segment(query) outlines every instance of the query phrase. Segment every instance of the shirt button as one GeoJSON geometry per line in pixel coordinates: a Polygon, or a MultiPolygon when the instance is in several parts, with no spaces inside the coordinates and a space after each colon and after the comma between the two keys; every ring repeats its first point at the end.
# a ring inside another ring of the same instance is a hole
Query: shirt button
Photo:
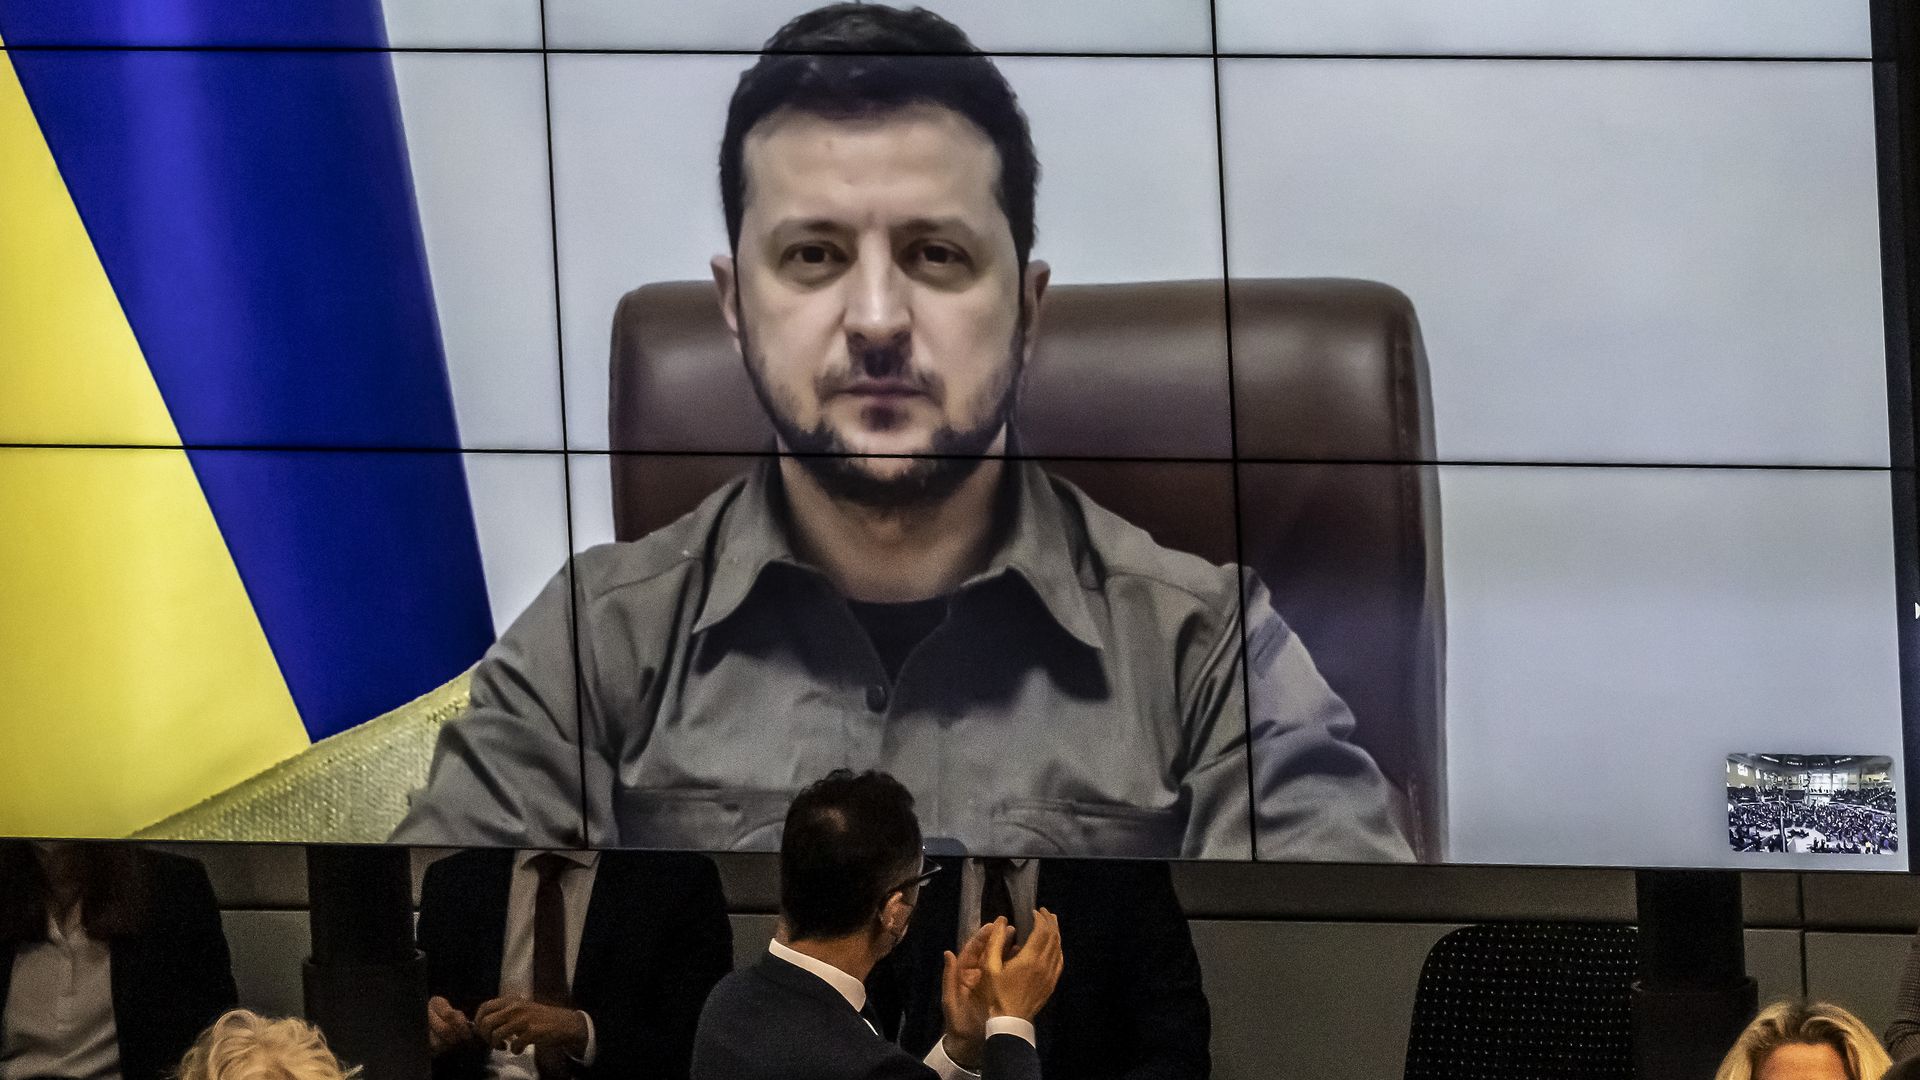
{"type": "Polygon", "coordinates": [[[886,686],[879,684],[869,685],[866,691],[866,703],[869,709],[874,712],[882,712],[886,709],[888,702],[888,691],[886,686]]]}

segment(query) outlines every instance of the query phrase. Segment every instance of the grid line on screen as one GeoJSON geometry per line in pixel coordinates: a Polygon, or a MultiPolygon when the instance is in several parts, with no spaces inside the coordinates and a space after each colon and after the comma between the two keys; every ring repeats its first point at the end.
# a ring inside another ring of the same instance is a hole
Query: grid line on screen
{"type": "MultiPolygon", "coordinates": [[[[538,53],[542,54],[550,236],[556,320],[565,304],[560,289],[558,213],[554,182],[553,115],[549,58],[555,54],[672,55],[757,56],[752,49],[670,49],[612,48],[605,49],[448,47],[368,49],[314,46],[120,46],[16,45],[17,50],[96,52],[137,51],[229,53],[435,53],[489,55],[538,53]]],[[[1246,59],[1337,60],[1341,59],[1440,60],[1629,61],[1701,63],[1750,61],[1784,63],[1869,63],[1860,58],[1825,56],[1678,56],[1571,54],[1312,53],[1269,53],[1220,51],[1216,37],[1209,52],[1214,67],[1215,165],[1224,201],[1226,151],[1219,68],[1221,60],[1246,59]]],[[[1654,461],[1602,461],[1439,457],[1431,459],[1409,459],[1394,463],[1426,465],[1549,464],[1565,466],[1743,468],[1875,468],[1880,466],[1843,464],[1815,466],[1800,462],[1768,459],[1736,462],[1715,462],[1676,458],[1654,461]]],[[[378,444],[323,446],[264,443],[180,444],[189,449],[254,448],[284,450],[458,450],[469,453],[562,451],[573,448],[566,398],[565,360],[556,341],[562,438],[560,446],[397,446],[378,444]]],[[[997,57],[1117,58],[1188,60],[1204,54],[1175,52],[1090,52],[1001,50],[986,54],[997,57]]],[[[139,447],[137,443],[35,442],[36,446],[139,447]]],[[[1223,261],[1227,258],[1227,207],[1221,202],[1221,245],[1223,261]]],[[[1895,454],[1891,460],[1894,468],[1912,468],[1911,455],[1895,454]]],[[[1211,31],[1217,35],[1217,12],[1209,3],[1211,31]]],[[[1231,280],[1231,265],[1222,265],[1222,284],[1231,280]]],[[[1891,434],[1898,441],[1906,425],[1897,422],[1891,434]]],[[[1229,356],[1229,409],[1233,391],[1229,356]]],[[[542,34],[548,32],[543,2],[542,34]]],[[[1229,433],[1237,440],[1237,426],[1229,433]]]]}
{"type": "MultiPolygon", "coordinates": [[[[554,341],[562,447],[570,445],[567,405],[561,283],[560,278],[559,229],[553,143],[551,63],[547,42],[546,0],[540,0],[540,14],[543,135],[546,160],[550,266],[554,301],[554,341]]],[[[592,847],[586,786],[587,764],[585,710],[586,686],[582,657],[583,637],[573,576],[575,571],[572,555],[577,549],[573,507],[572,458],[561,450],[563,507],[566,518],[567,550],[565,569],[568,579],[567,601],[573,663],[575,740],[578,765],[576,776],[580,818],[579,841],[582,848],[592,847]]]]}
{"type": "MultiPolygon", "coordinates": [[[[1220,245],[1220,274],[1227,388],[1233,544],[1236,566],[1246,567],[1240,475],[1241,461],[1238,436],[1237,389],[1234,362],[1233,313],[1229,250],[1228,209],[1218,26],[1217,0],[1208,0],[1211,84],[1220,245]]],[[[1259,861],[1260,833],[1257,810],[1257,781],[1252,750],[1252,721],[1253,697],[1248,644],[1247,586],[1244,576],[1238,588],[1241,690],[1243,705],[1243,721],[1248,735],[1247,772],[1249,858],[1259,861]]]]}
{"type": "MultiPolygon", "coordinates": [[[[1188,60],[1208,58],[1235,60],[1412,60],[1589,61],[1641,61],[1655,63],[1821,63],[1858,64],[1872,61],[1868,56],[1768,54],[1437,52],[1308,51],[1300,52],[1213,50],[1202,52],[1137,50],[1115,51],[984,49],[981,54],[993,58],[1188,60]]],[[[375,53],[410,54],[706,56],[752,58],[761,55],[760,50],[736,48],[561,47],[457,46],[410,46],[377,48],[364,46],[232,44],[173,45],[9,43],[3,50],[15,52],[162,52],[219,53],[356,54],[375,53]]],[[[926,51],[913,57],[932,58],[960,55],[926,51]]],[[[853,51],[850,55],[904,55],[853,51]]]]}
{"type": "MultiPolygon", "coordinates": [[[[1687,470],[1742,472],[1915,473],[1915,465],[1774,462],[1626,461],[1559,459],[1305,457],[1299,456],[1235,455],[1230,457],[1047,453],[1015,453],[994,456],[1010,462],[1106,462],[1124,464],[1301,465],[1638,470],[1687,470]]],[[[19,449],[236,451],[361,454],[373,453],[526,456],[739,458],[760,459],[770,455],[772,450],[674,449],[619,450],[518,447],[256,444],[49,443],[0,441],[0,450],[19,449]]],[[[872,454],[877,460],[894,457],[933,460],[972,458],[976,455],[927,454],[913,455],[872,454]]],[[[784,456],[805,457],[818,455],[789,451],[784,456]]]]}

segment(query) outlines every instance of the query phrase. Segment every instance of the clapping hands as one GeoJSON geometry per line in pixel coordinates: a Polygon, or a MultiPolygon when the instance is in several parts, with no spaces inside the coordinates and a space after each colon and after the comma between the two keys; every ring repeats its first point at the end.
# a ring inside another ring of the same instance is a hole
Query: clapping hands
{"type": "Polygon", "coordinates": [[[1010,1016],[1031,1022],[1053,993],[1064,964],[1058,919],[1043,907],[1035,912],[1034,929],[1024,946],[1011,947],[1014,929],[1004,918],[981,927],[958,952],[946,952],[942,986],[942,1000],[947,1022],[946,1045],[949,1057],[965,1068],[977,1063],[985,1038],[985,1024],[990,1017],[1010,1016]]]}

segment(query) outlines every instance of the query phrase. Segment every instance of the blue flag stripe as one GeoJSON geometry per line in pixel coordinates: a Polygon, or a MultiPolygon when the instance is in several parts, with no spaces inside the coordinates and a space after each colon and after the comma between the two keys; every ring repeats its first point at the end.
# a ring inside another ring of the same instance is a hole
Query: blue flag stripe
{"type": "MultiPolygon", "coordinates": [[[[392,70],[384,54],[27,52],[11,53],[35,116],[186,446],[459,447],[459,439],[413,198],[392,70]]],[[[492,637],[492,623],[460,454],[195,450],[190,452],[196,474],[310,736],[325,737],[425,692],[476,660],[492,637]]],[[[341,34],[379,26],[376,3],[315,4],[301,19],[312,30],[326,11],[341,34]]],[[[0,0],[0,31],[12,36],[47,5],[0,0]]],[[[139,12],[148,0],[94,1],[76,7],[110,25],[103,12],[139,12]]],[[[169,11],[233,9],[233,4],[167,2],[169,11]]]]}
{"type": "Polygon", "coordinates": [[[23,86],[186,444],[459,448],[459,441],[418,225],[389,59],[381,54],[26,52],[13,55],[23,86]]]}
{"type": "Polygon", "coordinates": [[[0,33],[12,45],[155,47],[232,46],[378,48],[387,44],[379,5],[363,0],[9,0],[0,11],[0,33]]]}
{"type": "Polygon", "coordinates": [[[493,639],[492,622],[460,454],[450,453],[204,451],[190,455],[310,737],[319,739],[385,712],[444,683],[479,658],[493,639]]]}

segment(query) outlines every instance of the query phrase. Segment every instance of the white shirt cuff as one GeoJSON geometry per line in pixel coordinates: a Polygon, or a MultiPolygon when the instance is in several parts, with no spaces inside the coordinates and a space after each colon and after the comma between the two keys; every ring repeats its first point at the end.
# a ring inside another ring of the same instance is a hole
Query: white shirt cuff
{"type": "MultiPolygon", "coordinates": [[[[945,1050],[943,1035],[922,1061],[943,1080],[966,1080],[979,1077],[980,1073],[964,1068],[952,1060],[945,1050]]],[[[1031,1022],[1017,1017],[1000,1016],[989,1018],[985,1026],[985,1038],[1003,1034],[1014,1035],[1037,1047],[1035,1028],[1031,1022]]]]}
{"type": "Polygon", "coordinates": [[[924,1064],[935,1072],[941,1080],[967,1080],[978,1077],[979,1073],[964,1068],[953,1061],[944,1049],[944,1035],[936,1043],[923,1060],[924,1064]]]}
{"type": "Polygon", "coordinates": [[[1015,1035],[1025,1041],[1031,1046],[1037,1047],[1037,1038],[1034,1024],[1028,1020],[1011,1016],[995,1016],[988,1019],[985,1025],[985,1037],[990,1038],[996,1035],[1005,1034],[1015,1035]]]}
{"type": "Polygon", "coordinates": [[[597,1044],[593,1021],[590,1015],[583,1010],[578,1010],[579,1014],[583,1019],[586,1029],[585,1047],[582,1053],[573,1059],[579,1064],[590,1067],[595,1061],[597,1050],[597,1044]]]}

